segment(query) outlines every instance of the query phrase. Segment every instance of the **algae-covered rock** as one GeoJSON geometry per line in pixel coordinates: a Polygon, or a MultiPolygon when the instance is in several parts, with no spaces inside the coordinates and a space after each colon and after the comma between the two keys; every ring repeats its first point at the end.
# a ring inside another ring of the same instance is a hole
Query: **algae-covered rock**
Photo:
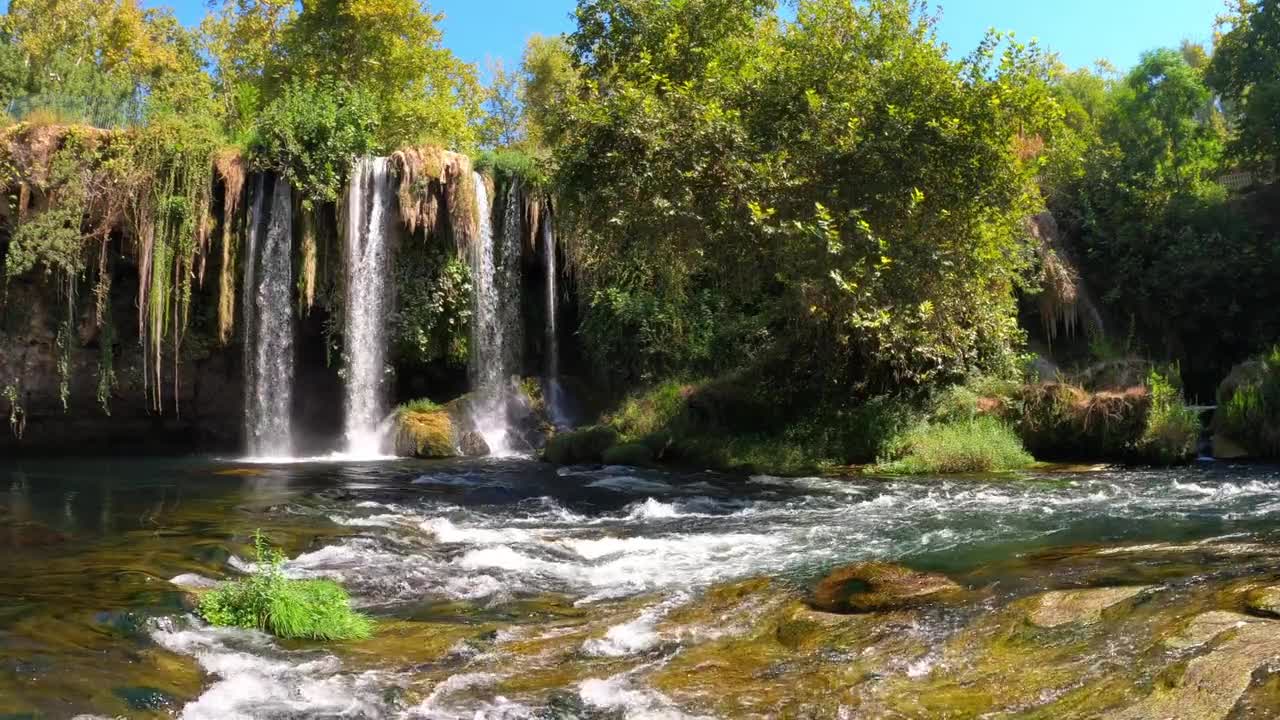
{"type": "Polygon", "coordinates": [[[1050,591],[1035,597],[1028,619],[1036,627],[1051,628],[1069,624],[1092,624],[1101,620],[1103,611],[1150,589],[1151,586],[1129,586],[1125,587],[1097,588],[1078,590],[1050,591]]]}
{"type": "MultiPolygon", "coordinates": [[[[1178,718],[1182,720],[1219,720],[1228,716],[1252,683],[1254,671],[1280,656],[1280,623],[1260,622],[1234,631],[1209,652],[1191,660],[1181,670],[1157,685],[1148,697],[1112,716],[1118,720],[1149,720],[1153,718],[1178,718]]],[[[1221,627],[1220,618],[1210,624],[1221,627]]],[[[1223,637],[1230,628],[1223,628],[1223,637]]]]}
{"type": "Polygon", "coordinates": [[[617,431],[605,426],[594,426],[578,430],[557,434],[548,441],[544,453],[544,459],[559,466],[578,463],[595,463],[602,462],[604,453],[618,443],[617,431]]]}
{"type": "Polygon", "coordinates": [[[1245,605],[1248,610],[1261,616],[1280,618],[1280,586],[1269,586],[1250,591],[1245,597],[1245,605]]]}
{"type": "Polygon", "coordinates": [[[1188,649],[1203,645],[1229,630],[1235,630],[1251,624],[1267,622],[1262,620],[1231,611],[1214,610],[1198,614],[1188,622],[1185,628],[1165,639],[1164,644],[1168,647],[1176,649],[1188,649]]]}
{"type": "Polygon", "coordinates": [[[396,453],[402,456],[424,458],[443,458],[456,457],[458,453],[454,440],[454,425],[448,409],[442,407],[428,410],[402,410],[397,413],[395,423],[395,441],[396,453]]]}
{"type": "Polygon", "coordinates": [[[830,573],[814,587],[812,604],[816,609],[838,613],[862,613],[911,607],[960,591],[961,587],[944,575],[914,571],[903,566],[879,562],[863,562],[838,568],[830,573]]]}
{"type": "Polygon", "coordinates": [[[653,454],[649,447],[641,443],[627,443],[611,447],[602,454],[602,461],[607,465],[642,466],[649,465],[653,459],[653,454]]]}

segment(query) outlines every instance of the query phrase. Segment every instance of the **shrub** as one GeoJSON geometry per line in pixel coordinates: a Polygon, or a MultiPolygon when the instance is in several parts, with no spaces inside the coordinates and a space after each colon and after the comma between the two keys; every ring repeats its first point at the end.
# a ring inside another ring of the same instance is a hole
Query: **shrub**
{"type": "Polygon", "coordinates": [[[1034,461],[1012,429],[998,419],[987,417],[941,423],[920,423],[894,441],[887,457],[874,467],[872,471],[892,474],[941,474],[1002,472],[1029,467],[1034,461]]]}
{"type": "Polygon", "coordinates": [[[544,459],[558,465],[566,465],[580,463],[602,462],[605,451],[617,444],[619,434],[611,428],[604,426],[594,426],[579,430],[557,434],[549,440],[544,451],[544,459]]]}
{"type": "Polygon", "coordinates": [[[1253,456],[1267,458],[1280,457],[1280,345],[1258,360],[1244,364],[1234,369],[1223,382],[1218,391],[1218,409],[1215,419],[1216,429],[1240,444],[1253,456]]]}
{"type": "Polygon", "coordinates": [[[611,447],[602,454],[602,461],[608,465],[643,466],[650,465],[653,459],[653,454],[649,447],[641,443],[626,443],[611,447]]]}
{"type": "Polygon", "coordinates": [[[1198,413],[1185,404],[1180,386],[1172,379],[1177,377],[1175,371],[1165,374],[1153,368],[1148,375],[1147,384],[1151,397],[1145,428],[1137,443],[1137,449],[1140,456],[1149,461],[1160,464],[1172,464],[1186,460],[1194,456],[1201,427],[1198,413]]]}
{"type": "Polygon", "coordinates": [[[372,621],[351,609],[348,594],[337,583],[327,580],[293,580],[284,577],[282,570],[284,559],[279,551],[269,548],[261,533],[256,532],[254,541],[258,564],[256,569],[247,577],[226,583],[206,593],[200,598],[199,612],[209,624],[261,630],[286,639],[335,640],[363,639],[372,635],[372,621]]]}

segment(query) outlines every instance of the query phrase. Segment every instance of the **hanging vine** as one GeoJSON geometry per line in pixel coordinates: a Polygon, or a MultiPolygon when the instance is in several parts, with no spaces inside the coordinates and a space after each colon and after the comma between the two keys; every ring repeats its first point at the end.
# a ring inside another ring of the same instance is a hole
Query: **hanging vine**
{"type": "Polygon", "coordinates": [[[180,412],[179,389],[182,344],[188,324],[193,283],[198,265],[207,251],[210,231],[212,159],[215,148],[212,137],[197,133],[192,137],[185,126],[154,126],[143,133],[136,145],[134,159],[137,165],[150,170],[150,185],[135,196],[131,216],[134,234],[138,241],[139,265],[139,327],[144,349],[144,383],[150,395],[153,409],[161,413],[164,408],[163,373],[166,344],[172,353],[173,400],[175,411],[180,412]]]}

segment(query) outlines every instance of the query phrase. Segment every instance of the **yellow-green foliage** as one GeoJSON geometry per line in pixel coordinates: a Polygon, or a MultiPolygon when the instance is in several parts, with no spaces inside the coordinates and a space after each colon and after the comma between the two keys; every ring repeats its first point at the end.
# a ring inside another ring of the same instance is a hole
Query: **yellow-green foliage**
{"type": "Polygon", "coordinates": [[[942,423],[921,423],[898,438],[893,444],[888,454],[872,471],[892,474],[936,474],[1004,472],[1028,467],[1035,461],[1024,448],[1016,433],[1002,421],[991,417],[978,417],[971,420],[961,420],[942,423]]]}
{"type": "Polygon", "coordinates": [[[422,458],[440,458],[456,456],[453,421],[448,410],[427,400],[419,400],[401,407],[397,412],[397,446],[400,452],[422,458]]]}

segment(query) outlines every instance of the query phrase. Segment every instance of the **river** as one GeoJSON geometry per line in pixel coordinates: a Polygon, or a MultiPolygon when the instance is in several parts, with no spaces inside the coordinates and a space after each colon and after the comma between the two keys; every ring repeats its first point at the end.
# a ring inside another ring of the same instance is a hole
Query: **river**
{"type": "MultiPolygon", "coordinates": [[[[0,717],[375,718],[997,717],[1090,715],[1078,694],[1107,691],[1115,708],[1145,702],[1158,674],[1186,660],[1156,630],[1212,608],[1235,609],[1232,583],[1271,580],[1280,555],[1280,469],[1207,463],[1182,469],[1033,473],[1010,479],[790,479],[608,468],[556,468],[527,460],[259,465],[215,459],[9,462],[0,465],[0,717]],[[278,641],[258,633],[207,627],[195,617],[189,588],[225,579],[249,567],[250,536],[258,529],[287,552],[289,576],[337,578],[378,625],[371,641],[329,644],[278,641]],[[859,560],[884,560],[949,575],[970,594],[959,602],[868,620],[808,612],[802,604],[813,583],[834,567],[859,560]],[[1146,599],[1105,632],[1038,635],[1002,620],[1025,599],[1050,589],[1141,584],[1146,599]],[[1033,688],[1016,689],[975,643],[994,634],[1014,658],[1038,658],[1046,669],[1033,688]]],[[[1270,703],[1255,677],[1240,703],[1270,703]]]]}

